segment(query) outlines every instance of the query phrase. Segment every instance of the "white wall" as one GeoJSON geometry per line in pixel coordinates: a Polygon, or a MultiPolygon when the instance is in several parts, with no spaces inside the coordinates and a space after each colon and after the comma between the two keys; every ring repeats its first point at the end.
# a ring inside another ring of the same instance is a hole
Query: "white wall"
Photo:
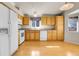
{"type": "MultiPolygon", "coordinates": [[[[66,42],[71,42],[69,43],[79,44],[79,32],[69,32],[67,31],[68,27],[68,19],[69,15],[68,14],[75,10],[79,8],[79,3],[75,3],[74,9],[73,7],[71,10],[67,11],[64,13],[65,21],[65,31],[64,35],[65,33],[64,40],[66,42]]],[[[78,14],[78,16],[79,16],[79,15],[78,14]]],[[[79,23],[79,20],[78,21],[79,23]]]]}

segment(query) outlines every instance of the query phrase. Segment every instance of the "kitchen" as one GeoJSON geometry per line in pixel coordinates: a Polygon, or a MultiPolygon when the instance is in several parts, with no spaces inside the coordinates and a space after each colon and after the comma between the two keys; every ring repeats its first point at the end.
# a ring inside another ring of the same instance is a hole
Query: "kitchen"
{"type": "MultiPolygon", "coordinates": [[[[70,38],[68,32],[66,32],[67,22],[66,17],[69,15],[66,15],[65,11],[61,10],[59,10],[59,6],[60,7],[65,4],[68,4],[64,2],[63,3],[61,2],[53,2],[49,3],[43,2],[37,2],[39,3],[33,2],[15,2],[15,5],[14,3],[6,2],[1,2],[0,5],[0,14],[1,12],[0,17],[0,40],[1,38],[0,43],[0,55],[3,56],[24,56],[31,55],[31,54],[36,56],[37,55],[52,55],[50,56],[57,55],[67,55],[68,50],[70,53],[70,49],[69,47],[72,46],[73,50],[71,51],[75,51],[74,49],[77,48],[79,48],[79,46],[75,46],[70,44],[70,43],[77,44],[78,44],[78,41],[76,42],[74,39],[69,41],[67,40],[71,39],[73,38],[70,38]],[[54,7],[57,3],[58,5],[55,7],[54,7]],[[46,52],[48,51],[53,51],[51,52],[46,52]],[[67,52],[63,51],[66,50],[67,52]],[[44,6],[39,6],[42,5],[44,6]],[[67,46],[68,48],[66,49],[67,46]],[[6,48],[5,46],[6,44],[6,48]],[[46,9],[47,8],[49,9],[46,9]],[[69,42],[69,45],[68,43],[69,42]],[[47,54],[48,53],[50,54],[47,54]]],[[[71,52],[73,56],[74,55],[79,55],[78,50],[79,49],[76,49],[76,54],[73,52],[71,52]]],[[[75,4],[77,3],[70,3],[73,8],[72,4],[78,5],[77,4],[79,3],[75,4]]],[[[78,36],[75,36],[76,40],[78,40],[78,38],[78,36]]],[[[72,12],[68,13],[68,14],[72,14],[70,13],[72,12]]],[[[72,9],[71,6],[70,8],[72,9]]],[[[76,19],[78,18],[77,16],[76,19]]],[[[76,20],[75,23],[77,22],[76,20]]],[[[75,31],[74,33],[76,34],[75,31]]],[[[63,9],[62,7],[61,9],[63,9]]],[[[72,33],[71,31],[70,33],[72,33]]],[[[74,36],[70,36],[72,37],[74,36]]]]}

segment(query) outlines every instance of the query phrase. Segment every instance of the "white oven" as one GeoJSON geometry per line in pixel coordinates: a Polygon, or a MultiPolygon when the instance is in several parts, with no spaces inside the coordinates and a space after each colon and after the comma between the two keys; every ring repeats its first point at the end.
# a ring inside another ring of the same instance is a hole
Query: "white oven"
{"type": "Polygon", "coordinates": [[[19,29],[20,35],[20,44],[24,42],[25,36],[25,31],[21,29],[20,31],[19,29]]]}

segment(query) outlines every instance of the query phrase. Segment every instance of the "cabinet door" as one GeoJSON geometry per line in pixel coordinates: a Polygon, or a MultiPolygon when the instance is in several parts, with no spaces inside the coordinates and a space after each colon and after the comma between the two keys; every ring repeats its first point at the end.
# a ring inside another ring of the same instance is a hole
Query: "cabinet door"
{"type": "Polygon", "coordinates": [[[9,15],[9,9],[3,5],[1,3],[0,6],[0,28],[8,28],[9,15]]]}
{"type": "Polygon", "coordinates": [[[29,25],[29,17],[24,17],[23,20],[23,25],[29,25]]]}
{"type": "Polygon", "coordinates": [[[35,39],[35,35],[34,31],[30,31],[30,40],[34,40],[35,39]]]}
{"type": "Polygon", "coordinates": [[[41,19],[41,24],[43,25],[47,25],[47,17],[46,16],[42,16],[41,19]]]}
{"type": "Polygon", "coordinates": [[[51,16],[47,16],[47,25],[51,25],[52,17],[51,16]]]}
{"type": "Polygon", "coordinates": [[[35,40],[40,40],[40,31],[35,31],[35,40]]]}
{"type": "Polygon", "coordinates": [[[27,30],[25,32],[25,40],[30,40],[30,32],[31,31],[27,30]]]}
{"type": "Polygon", "coordinates": [[[57,27],[56,25],[57,29],[57,40],[64,40],[64,34],[63,30],[64,28],[63,29],[64,23],[63,25],[64,17],[62,16],[56,16],[56,21],[57,27]]]}
{"type": "Polygon", "coordinates": [[[56,40],[57,40],[56,31],[57,30],[52,30],[51,35],[51,37],[53,41],[56,40]]]}
{"type": "Polygon", "coordinates": [[[47,33],[48,40],[52,40],[51,36],[51,32],[53,31],[49,30],[48,31],[48,35],[47,33]]]}
{"type": "Polygon", "coordinates": [[[55,25],[56,23],[56,17],[54,16],[52,16],[51,25],[55,25]]]}

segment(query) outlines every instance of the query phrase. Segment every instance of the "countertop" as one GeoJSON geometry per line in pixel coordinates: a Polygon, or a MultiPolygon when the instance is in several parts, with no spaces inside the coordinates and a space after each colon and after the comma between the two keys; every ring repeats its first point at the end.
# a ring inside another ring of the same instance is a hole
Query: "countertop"
{"type": "Polygon", "coordinates": [[[46,26],[34,27],[24,26],[22,27],[21,27],[17,30],[55,30],[55,26],[46,26]]]}

